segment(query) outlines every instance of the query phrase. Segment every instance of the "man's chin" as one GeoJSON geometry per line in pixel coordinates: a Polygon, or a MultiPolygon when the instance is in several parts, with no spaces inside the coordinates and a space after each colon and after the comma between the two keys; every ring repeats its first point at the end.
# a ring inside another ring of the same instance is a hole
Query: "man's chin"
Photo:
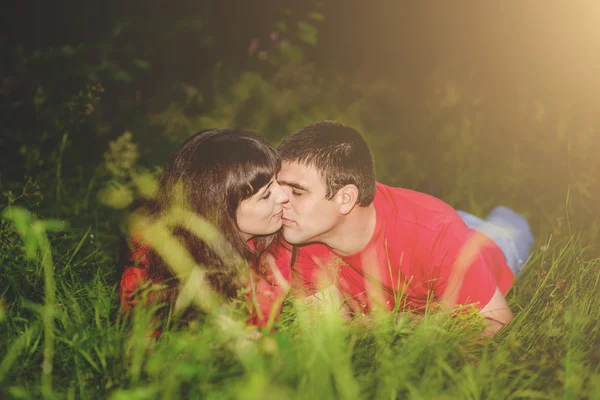
{"type": "Polygon", "coordinates": [[[282,233],[284,238],[288,243],[293,244],[302,244],[304,241],[296,234],[284,225],[282,229],[282,233]]]}

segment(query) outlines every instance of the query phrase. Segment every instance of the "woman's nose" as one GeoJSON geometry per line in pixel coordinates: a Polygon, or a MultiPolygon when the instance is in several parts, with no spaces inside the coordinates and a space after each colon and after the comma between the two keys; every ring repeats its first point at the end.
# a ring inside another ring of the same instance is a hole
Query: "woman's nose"
{"type": "Polygon", "coordinates": [[[287,191],[286,191],[280,186],[278,189],[279,194],[278,197],[278,202],[281,203],[286,203],[289,201],[289,197],[287,191]]]}

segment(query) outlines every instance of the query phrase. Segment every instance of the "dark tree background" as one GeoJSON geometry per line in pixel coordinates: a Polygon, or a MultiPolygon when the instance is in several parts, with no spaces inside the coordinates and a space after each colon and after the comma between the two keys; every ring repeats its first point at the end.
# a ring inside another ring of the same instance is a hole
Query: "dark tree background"
{"type": "Polygon", "coordinates": [[[579,209],[594,210],[590,202],[599,185],[590,172],[599,171],[593,154],[598,148],[596,97],[599,88],[600,42],[595,40],[600,9],[589,2],[436,2],[343,0],[280,2],[272,0],[243,1],[151,0],[135,2],[22,1],[5,4],[0,23],[3,57],[0,92],[2,119],[2,180],[11,181],[50,165],[66,131],[70,150],[64,162],[72,166],[99,164],[108,141],[128,129],[135,133],[145,165],[160,165],[188,131],[204,127],[204,123],[236,125],[259,130],[275,143],[288,132],[313,119],[356,117],[377,154],[381,180],[433,193],[457,205],[470,205],[457,176],[481,170],[463,183],[486,208],[494,196],[531,207],[534,195],[542,194],[562,203],[568,191],[579,209]],[[498,179],[517,174],[522,186],[510,182],[510,190],[501,190],[498,179]],[[167,139],[165,124],[186,133],[176,139],[167,139]],[[84,111],[83,96],[94,103],[92,111],[84,111]],[[267,110],[269,102],[274,107],[284,103],[284,110],[267,110]],[[285,92],[297,98],[286,103],[285,92]],[[37,156],[44,165],[33,165],[37,156]]]}

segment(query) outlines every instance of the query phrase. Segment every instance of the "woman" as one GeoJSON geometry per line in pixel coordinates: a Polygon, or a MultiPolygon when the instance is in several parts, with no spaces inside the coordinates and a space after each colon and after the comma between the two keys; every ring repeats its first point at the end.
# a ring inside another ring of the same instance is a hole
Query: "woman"
{"type": "MultiPolygon", "coordinates": [[[[289,263],[282,262],[278,256],[279,271],[271,272],[265,265],[265,255],[272,253],[275,257],[281,243],[275,234],[282,226],[283,204],[289,200],[287,194],[274,179],[280,167],[280,160],[275,150],[261,137],[251,132],[239,130],[207,130],[198,133],[186,140],[177,151],[162,175],[156,198],[139,200],[133,215],[152,223],[167,218],[174,205],[183,205],[191,214],[168,229],[202,270],[203,281],[207,281],[209,288],[226,299],[236,298],[241,290],[252,288],[249,292],[272,298],[268,301],[257,301],[261,304],[279,303],[285,294],[290,275],[289,263]],[[195,218],[201,223],[206,221],[220,232],[222,240],[215,244],[199,238],[190,222],[195,218]]],[[[174,305],[178,297],[181,285],[171,266],[164,259],[168,254],[159,255],[158,246],[151,246],[149,240],[144,240],[145,231],[135,227],[132,233],[131,264],[124,269],[120,286],[120,297],[123,312],[130,311],[143,283],[163,285],[152,295],[152,300],[174,305]]],[[[251,308],[251,322],[260,326],[267,324],[269,310],[263,310],[251,308]]]]}

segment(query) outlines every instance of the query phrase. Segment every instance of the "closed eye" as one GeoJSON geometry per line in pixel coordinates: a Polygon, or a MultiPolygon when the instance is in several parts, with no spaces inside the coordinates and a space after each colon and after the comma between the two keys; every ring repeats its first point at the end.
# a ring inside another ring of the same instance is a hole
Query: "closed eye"
{"type": "Polygon", "coordinates": [[[264,194],[261,197],[261,199],[267,199],[269,198],[271,194],[271,190],[269,190],[271,186],[274,182],[275,181],[271,181],[264,190],[265,190],[264,194]]]}
{"type": "Polygon", "coordinates": [[[292,182],[288,182],[284,180],[279,180],[278,183],[286,188],[289,188],[291,194],[297,197],[309,191],[306,188],[296,183],[292,182]]]}

